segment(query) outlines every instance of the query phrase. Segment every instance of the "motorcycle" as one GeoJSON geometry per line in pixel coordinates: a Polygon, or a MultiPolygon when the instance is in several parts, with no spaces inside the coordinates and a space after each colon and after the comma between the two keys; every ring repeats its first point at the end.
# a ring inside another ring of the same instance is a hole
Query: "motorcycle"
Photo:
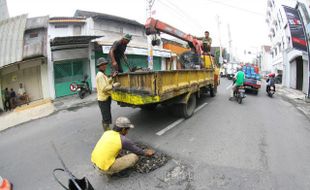
{"type": "Polygon", "coordinates": [[[272,97],[275,93],[275,89],[274,86],[269,86],[271,87],[267,88],[267,95],[272,98],[272,97]]]}
{"type": "Polygon", "coordinates": [[[78,94],[81,99],[83,99],[86,95],[87,93],[91,94],[92,92],[89,86],[89,83],[87,81],[88,75],[85,75],[83,80],[79,84],[75,82],[71,83],[70,85],[70,89],[73,93],[74,92],[78,91],[78,94]]]}
{"type": "Polygon", "coordinates": [[[234,92],[234,97],[236,101],[240,104],[242,103],[242,99],[246,97],[245,94],[245,90],[244,86],[239,86],[238,88],[237,86],[234,92]]]}

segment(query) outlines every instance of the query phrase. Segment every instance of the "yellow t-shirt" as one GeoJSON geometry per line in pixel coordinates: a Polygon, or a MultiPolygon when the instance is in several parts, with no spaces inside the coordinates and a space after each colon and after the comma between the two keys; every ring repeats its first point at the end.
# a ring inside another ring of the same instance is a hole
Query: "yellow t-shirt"
{"type": "Polygon", "coordinates": [[[103,72],[99,71],[96,76],[96,81],[97,95],[97,99],[100,101],[104,101],[108,99],[111,95],[112,84],[112,80],[106,76],[103,72]]]}
{"type": "Polygon", "coordinates": [[[115,161],[116,158],[122,148],[120,133],[112,130],[111,130],[104,132],[102,136],[98,142],[97,143],[92,153],[91,158],[92,163],[96,165],[99,168],[104,171],[107,171],[115,161]]]}

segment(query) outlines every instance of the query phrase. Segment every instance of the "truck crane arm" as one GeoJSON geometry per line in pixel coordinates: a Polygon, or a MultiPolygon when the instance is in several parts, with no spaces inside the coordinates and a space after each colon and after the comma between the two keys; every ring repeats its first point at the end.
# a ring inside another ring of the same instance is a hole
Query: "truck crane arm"
{"type": "Polygon", "coordinates": [[[153,19],[155,18],[150,17],[146,22],[145,27],[146,35],[156,35],[161,33],[159,32],[165,33],[184,41],[188,42],[189,46],[197,52],[195,53],[201,54],[202,52],[202,41],[197,39],[197,38],[189,34],[187,34],[182,31],[159,20],[153,19]]]}

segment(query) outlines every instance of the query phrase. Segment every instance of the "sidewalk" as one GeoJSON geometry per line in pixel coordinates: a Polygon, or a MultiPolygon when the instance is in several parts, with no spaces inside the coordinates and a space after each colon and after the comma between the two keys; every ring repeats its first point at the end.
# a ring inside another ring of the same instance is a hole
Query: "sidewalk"
{"type": "Polygon", "coordinates": [[[306,96],[303,92],[297,90],[285,87],[281,85],[276,85],[276,94],[281,96],[282,98],[291,103],[299,110],[310,120],[310,105],[309,98],[307,101],[306,96]]]}
{"type": "Polygon", "coordinates": [[[0,116],[0,131],[2,131],[9,128],[29,121],[45,117],[51,114],[59,111],[68,109],[72,109],[90,104],[97,101],[97,93],[93,93],[87,96],[83,99],[81,99],[76,95],[59,98],[53,101],[48,99],[40,100],[32,102],[28,105],[23,105],[17,108],[12,111],[2,113],[0,116]]]}

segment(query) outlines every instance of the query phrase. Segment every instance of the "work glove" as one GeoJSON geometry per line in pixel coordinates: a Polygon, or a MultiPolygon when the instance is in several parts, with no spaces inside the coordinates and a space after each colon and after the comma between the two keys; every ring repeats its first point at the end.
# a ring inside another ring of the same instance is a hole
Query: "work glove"
{"type": "Polygon", "coordinates": [[[112,84],[112,86],[113,88],[121,86],[120,85],[120,83],[118,82],[116,82],[112,84]]]}
{"type": "Polygon", "coordinates": [[[155,154],[155,151],[151,149],[145,149],[144,152],[145,156],[151,157],[152,156],[155,154]]]}

